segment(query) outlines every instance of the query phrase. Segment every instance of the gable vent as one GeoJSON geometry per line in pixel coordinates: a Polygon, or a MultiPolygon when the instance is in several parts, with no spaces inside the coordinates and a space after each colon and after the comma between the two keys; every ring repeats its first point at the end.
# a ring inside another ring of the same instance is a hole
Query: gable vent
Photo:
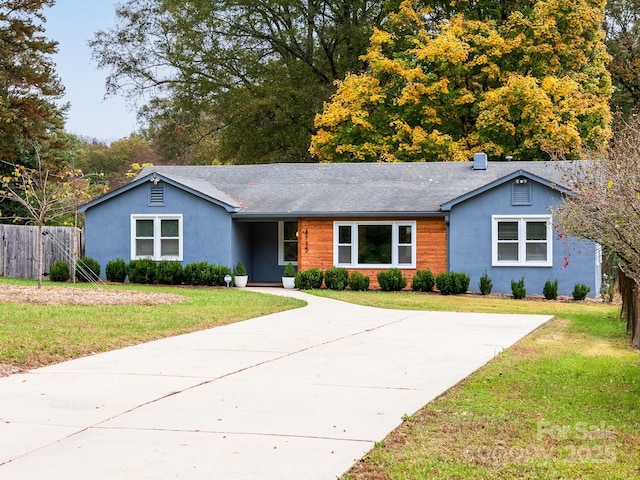
{"type": "Polygon", "coordinates": [[[512,205],[531,205],[531,185],[526,179],[520,178],[515,181],[512,187],[512,205]]]}
{"type": "Polygon", "coordinates": [[[158,184],[156,185],[150,185],[149,198],[149,205],[164,205],[164,184],[158,184]]]}

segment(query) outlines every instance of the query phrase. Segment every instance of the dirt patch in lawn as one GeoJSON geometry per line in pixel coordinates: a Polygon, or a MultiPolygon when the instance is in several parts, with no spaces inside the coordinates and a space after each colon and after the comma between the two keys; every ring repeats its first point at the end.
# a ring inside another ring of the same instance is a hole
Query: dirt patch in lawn
{"type": "MultiPolygon", "coordinates": [[[[25,303],[39,305],[58,305],[105,306],[144,305],[150,306],[177,303],[187,300],[187,297],[175,294],[157,293],[108,289],[97,286],[93,288],[59,287],[48,286],[40,288],[33,286],[8,285],[2,284],[0,288],[0,303],[25,303]]],[[[0,363],[0,378],[25,371],[21,368],[13,365],[0,363]]]]}
{"type": "Polygon", "coordinates": [[[113,290],[99,287],[91,288],[59,287],[46,287],[38,288],[34,286],[0,285],[0,303],[24,303],[42,305],[148,305],[156,305],[176,303],[188,300],[184,296],[173,294],[141,292],[137,291],[113,290]]]}

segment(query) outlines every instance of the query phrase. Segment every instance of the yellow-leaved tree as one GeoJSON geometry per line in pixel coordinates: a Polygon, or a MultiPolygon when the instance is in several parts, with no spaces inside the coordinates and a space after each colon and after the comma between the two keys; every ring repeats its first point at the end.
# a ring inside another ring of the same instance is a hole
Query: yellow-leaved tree
{"type": "Polygon", "coordinates": [[[338,83],[337,91],[315,120],[316,131],[310,147],[311,153],[321,161],[465,161],[475,152],[486,151],[491,158],[540,159],[560,154],[567,158],[578,158],[583,148],[597,148],[606,143],[611,135],[609,101],[611,94],[611,81],[606,68],[607,56],[602,28],[605,1],[601,0],[543,0],[518,3],[517,9],[502,12],[497,8],[479,14],[477,9],[463,14],[467,1],[450,2],[461,9],[442,21],[442,11],[417,8],[414,0],[405,0],[389,18],[384,30],[374,30],[366,56],[367,70],[360,74],[351,74],[338,83]]]}

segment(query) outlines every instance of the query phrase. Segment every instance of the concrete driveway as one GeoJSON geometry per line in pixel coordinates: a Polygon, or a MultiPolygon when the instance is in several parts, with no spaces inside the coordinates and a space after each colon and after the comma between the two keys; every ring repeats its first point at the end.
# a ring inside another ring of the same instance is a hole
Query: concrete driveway
{"type": "Polygon", "coordinates": [[[384,310],[359,306],[280,289],[253,289],[270,293],[296,296],[309,302],[307,307],[80,359],[0,379],[0,479],[208,479],[335,479],[402,422],[402,416],[414,412],[552,317],[537,315],[505,315],[384,310]]]}

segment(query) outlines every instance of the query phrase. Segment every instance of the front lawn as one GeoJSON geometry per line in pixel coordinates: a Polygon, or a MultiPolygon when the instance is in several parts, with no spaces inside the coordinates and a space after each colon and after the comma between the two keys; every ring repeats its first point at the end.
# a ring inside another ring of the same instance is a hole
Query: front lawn
{"type": "Polygon", "coordinates": [[[474,295],[446,296],[434,294],[320,291],[315,294],[357,303],[388,308],[467,311],[505,313],[542,313],[555,315],[555,319],[537,330],[415,414],[406,416],[401,426],[375,447],[343,480],[403,479],[572,479],[576,478],[607,479],[640,478],[640,353],[630,348],[624,322],[619,319],[619,306],[590,302],[556,302],[486,298],[474,295]]]}
{"type": "MultiPolygon", "coordinates": [[[[240,289],[184,287],[134,286],[103,286],[77,285],[84,288],[98,288],[119,291],[125,293],[129,291],[175,294],[185,297],[183,302],[161,305],[134,305],[124,306],[102,305],[36,305],[29,303],[0,303],[0,364],[8,364],[27,369],[55,363],[89,354],[111,350],[162,338],[214,327],[302,306],[305,302],[295,299],[261,294],[240,289]]],[[[36,282],[2,279],[0,282],[15,285],[33,286],[36,282]]],[[[59,284],[49,283],[46,285],[67,288],[59,284]]]]}

